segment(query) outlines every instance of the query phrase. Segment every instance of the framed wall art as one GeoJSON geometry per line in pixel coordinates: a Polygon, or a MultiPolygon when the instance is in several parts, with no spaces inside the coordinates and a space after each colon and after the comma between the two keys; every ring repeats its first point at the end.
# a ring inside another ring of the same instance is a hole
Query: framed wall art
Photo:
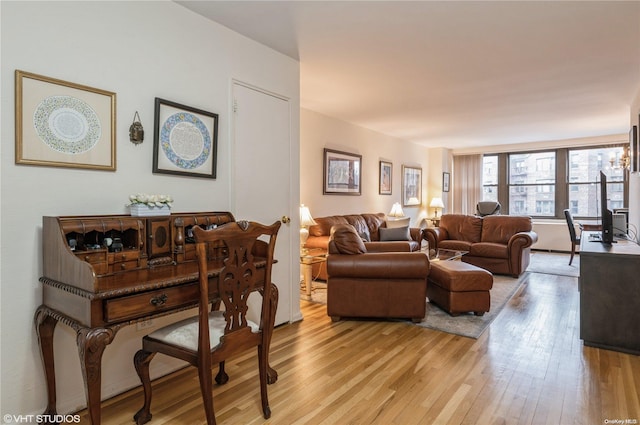
{"type": "Polygon", "coordinates": [[[631,172],[635,172],[639,171],[640,163],[639,165],[638,156],[639,143],[638,138],[638,127],[634,125],[631,129],[629,133],[629,151],[630,161],[629,168],[631,172]]]}
{"type": "Polygon", "coordinates": [[[402,206],[419,206],[422,202],[422,169],[403,165],[402,168],[402,206]]]}
{"type": "Polygon", "coordinates": [[[323,194],[361,195],[361,166],[362,156],[354,154],[324,148],[323,187],[323,194]]]}
{"type": "Polygon", "coordinates": [[[15,164],[47,166],[116,171],[115,129],[116,105],[116,93],[19,70],[15,70],[15,164]]]}
{"type": "Polygon", "coordinates": [[[153,173],[167,174],[216,179],[218,118],[217,114],[163,99],[155,98],[155,105],[154,124],[153,173]]]}
{"type": "Polygon", "coordinates": [[[448,172],[443,172],[443,184],[442,186],[443,192],[449,192],[450,190],[450,173],[448,172]]]}
{"type": "MultiPolygon", "coordinates": [[[[630,168],[631,172],[640,172],[640,137],[638,133],[638,126],[633,126],[631,131],[633,132],[632,136],[630,150],[630,168]]],[[[640,114],[639,116],[639,125],[640,123],[640,114]]]]}
{"type": "Polygon", "coordinates": [[[384,195],[392,195],[392,162],[380,161],[379,164],[379,194],[384,195]]]}

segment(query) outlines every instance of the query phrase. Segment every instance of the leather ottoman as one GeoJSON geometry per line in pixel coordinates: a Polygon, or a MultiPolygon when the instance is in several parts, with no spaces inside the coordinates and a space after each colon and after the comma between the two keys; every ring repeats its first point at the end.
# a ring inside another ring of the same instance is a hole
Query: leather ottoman
{"type": "Polygon", "coordinates": [[[438,261],[431,263],[431,269],[428,277],[427,296],[431,302],[436,304],[449,313],[454,316],[467,312],[473,312],[479,317],[490,310],[490,290],[493,285],[493,276],[491,272],[461,261],[438,261]]]}

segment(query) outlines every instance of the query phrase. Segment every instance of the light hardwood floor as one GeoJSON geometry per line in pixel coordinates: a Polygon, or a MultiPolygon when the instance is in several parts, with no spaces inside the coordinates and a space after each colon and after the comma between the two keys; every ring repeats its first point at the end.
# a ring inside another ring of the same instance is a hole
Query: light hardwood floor
{"type": "MultiPolygon", "coordinates": [[[[529,272],[524,285],[480,338],[475,340],[418,327],[407,322],[347,320],[332,324],[324,305],[302,302],[304,321],[276,328],[272,344],[271,363],[279,372],[279,381],[268,388],[272,417],[265,421],[261,414],[256,362],[252,353],[228,362],[229,383],[214,390],[214,402],[218,424],[479,424],[562,424],[591,425],[620,423],[640,424],[640,357],[583,346],[579,338],[577,278],[529,272]]],[[[154,382],[151,425],[170,424],[203,424],[204,416],[196,373],[188,368],[154,382]]],[[[102,417],[104,425],[131,424],[133,415],[142,404],[142,394],[137,388],[103,403],[102,417]]]]}

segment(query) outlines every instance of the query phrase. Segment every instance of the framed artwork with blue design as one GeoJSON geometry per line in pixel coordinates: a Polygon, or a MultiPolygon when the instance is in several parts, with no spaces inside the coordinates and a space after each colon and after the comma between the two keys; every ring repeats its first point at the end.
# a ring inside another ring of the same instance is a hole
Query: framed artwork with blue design
{"type": "Polygon", "coordinates": [[[155,98],[155,122],[153,160],[153,173],[167,174],[216,179],[217,148],[218,118],[217,114],[163,99],[155,98]]]}
{"type": "Polygon", "coordinates": [[[15,135],[15,164],[89,169],[111,171],[116,171],[115,117],[116,109],[116,93],[19,70],[15,70],[15,116],[16,120],[15,135]]]}

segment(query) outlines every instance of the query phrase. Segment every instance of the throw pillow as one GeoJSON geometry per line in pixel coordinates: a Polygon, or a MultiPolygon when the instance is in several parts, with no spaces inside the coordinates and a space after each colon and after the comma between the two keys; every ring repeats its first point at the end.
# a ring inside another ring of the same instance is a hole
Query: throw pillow
{"type": "Polygon", "coordinates": [[[339,224],[333,226],[331,230],[331,240],[333,241],[336,248],[341,254],[362,254],[368,252],[361,238],[358,234],[353,226],[346,224],[339,224]]]}
{"type": "Polygon", "coordinates": [[[396,219],[387,219],[385,223],[387,228],[396,228],[408,226],[410,225],[410,217],[404,217],[406,218],[396,219]]]}
{"type": "Polygon", "coordinates": [[[404,227],[392,228],[391,229],[387,228],[379,228],[380,236],[380,241],[411,241],[409,229],[409,225],[404,227]]]}

